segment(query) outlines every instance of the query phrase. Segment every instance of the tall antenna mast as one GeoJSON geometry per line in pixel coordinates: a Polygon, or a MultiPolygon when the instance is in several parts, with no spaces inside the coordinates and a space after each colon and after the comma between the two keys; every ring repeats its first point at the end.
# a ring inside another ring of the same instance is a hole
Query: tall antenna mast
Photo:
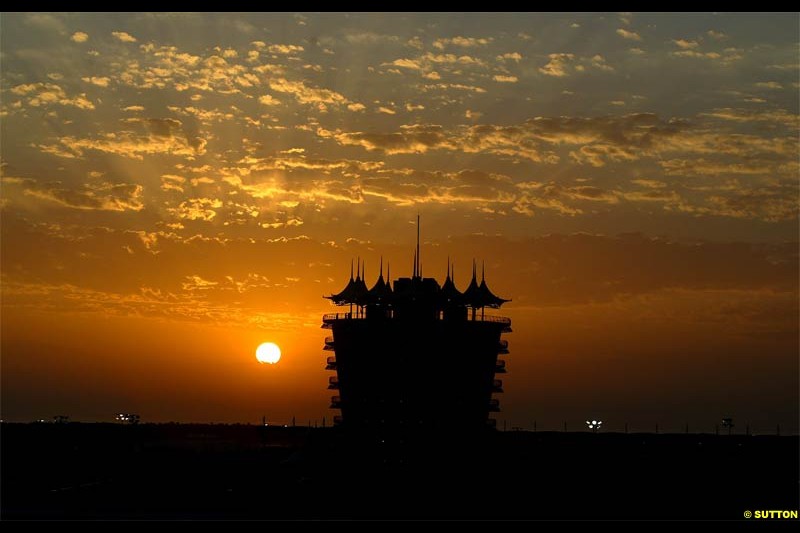
{"type": "Polygon", "coordinates": [[[418,275],[422,276],[421,275],[419,266],[421,262],[420,253],[420,216],[418,213],[417,220],[417,239],[416,262],[416,268],[418,275]]]}

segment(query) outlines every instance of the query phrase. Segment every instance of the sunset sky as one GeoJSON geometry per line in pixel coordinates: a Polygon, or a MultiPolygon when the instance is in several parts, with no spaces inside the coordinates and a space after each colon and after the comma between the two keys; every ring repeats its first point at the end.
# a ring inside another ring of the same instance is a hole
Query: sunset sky
{"type": "Polygon", "coordinates": [[[588,417],[601,417],[609,427],[711,430],[723,415],[761,431],[798,429],[798,133],[798,14],[38,14],[4,14],[0,17],[2,208],[2,419],[27,420],[65,414],[76,420],[111,420],[115,411],[139,412],[143,421],[291,421],[331,418],[321,315],[336,310],[322,296],[343,289],[354,257],[365,259],[368,284],[375,282],[381,255],[394,277],[410,275],[417,213],[422,217],[423,274],[443,280],[448,254],[455,263],[456,285],[464,290],[473,258],[486,262],[487,281],[494,293],[513,300],[499,312],[513,320],[499,420],[517,426],[559,429],[565,419],[576,429],[588,417]],[[254,350],[264,340],[279,343],[284,355],[277,365],[259,365],[254,350]]]}

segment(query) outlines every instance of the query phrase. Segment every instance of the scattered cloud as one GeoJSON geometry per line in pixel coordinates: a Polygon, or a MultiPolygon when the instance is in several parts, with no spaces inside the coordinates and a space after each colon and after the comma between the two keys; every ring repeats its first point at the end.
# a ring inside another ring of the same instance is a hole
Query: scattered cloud
{"type": "Polygon", "coordinates": [[[110,81],[110,77],[82,77],[82,81],[101,87],[108,87],[110,81]]]}
{"type": "Polygon", "coordinates": [[[552,54],[549,54],[549,62],[539,69],[540,72],[549,76],[560,77],[568,76],[567,67],[575,58],[574,54],[568,53],[556,53],[552,54]]]}
{"type": "Polygon", "coordinates": [[[457,36],[452,38],[444,38],[438,39],[433,42],[433,47],[442,50],[449,46],[469,48],[484,46],[488,45],[494,39],[488,38],[478,38],[457,36]]]}
{"type": "Polygon", "coordinates": [[[616,33],[624,39],[638,41],[642,41],[642,39],[638,33],[634,31],[627,30],[623,28],[616,29],[616,33]]]}
{"type": "Polygon", "coordinates": [[[63,207],[81,210],[114,211],[140,211],[145,207],[142,201],[143,187],[137,184],[99,182],[97,183],[87,183],[77,188],[73,187],[66,187],[58,183],[40,185],[29,183],[23,191],[26,195],[57,204],[63,207]]]}
{"type": "Polygon", "coordinates": [[[686,50],[689,49],[694,49],[698,47],[699,43],[693,40],[678,39],[672,41],[678,48],[686,50]]]}
{"type": "Polygon", "coordinates": [[[115,31],[111,33],[113,37],[122,42],[131,43],[137,42],[136,38],[126,32],[115,31]]]}
{"type": "Polygon", "coordinates": [[[48,83],[32,83],[17,85],[11,89],[11,93],[17,95],[26,97],[28,106],[39,107],[55,104],[66,106],[71,106],[86,110],[90,110],[95,108],[94,104],[86,98],[86,94],[82,93],[73,97],[69,97],[64,90],[59,85],[48,83]]]}

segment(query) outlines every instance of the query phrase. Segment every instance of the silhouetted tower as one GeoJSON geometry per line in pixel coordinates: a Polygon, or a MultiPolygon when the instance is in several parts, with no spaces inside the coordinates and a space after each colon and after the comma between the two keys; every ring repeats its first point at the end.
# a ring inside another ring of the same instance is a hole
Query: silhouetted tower
{"type": "Polygon", "coordinates": [[[442,286],[433,278],[423,278],[420,256],[418,219],[417,241],[411,277],[396,279],[393,284],[384,278],[382,258],[378,279],[372,289],[367,289],[361,269],[340,293],[325,297],[340,306],[350,306],[351,312],[324,315],[322,328],[332,329],[333,335],[326,338],[324,349],[336,353],[327,359],[327,369],[336,371],[337,375],[330,378],[328,387],[339,391],[332,399],[331,408],[341,410],[341,415],[334,418],[335,422],[349,428],[384,433],[441,430],[476,430],[495,423],[487,418],[490,412],[499,411],[499,400],[492,398],[492,394],[502,392],[502,382],[494,375],[506,372],[505,362],[497,357],[508,352],[507,341],[501,339],[501,333],[511,331],[511,320],[504,317],[485,315],[485,308],[498,308],[507,301],[494,295],[487,286],[484,274],[479,285],[475,261],[469,288],[463,293],[457,290],[453,277],[453,268],[448,258],[446,278],[442,286]]]}

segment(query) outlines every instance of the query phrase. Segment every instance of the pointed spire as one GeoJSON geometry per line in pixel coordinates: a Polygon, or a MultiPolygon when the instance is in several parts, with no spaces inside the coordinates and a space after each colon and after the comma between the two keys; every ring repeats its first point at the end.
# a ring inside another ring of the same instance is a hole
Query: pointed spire
{"type": "Polygon", "coordinates": [[[416,267],[417,263],[417,261],[416,250],[414,253],[414,259],[412,271],[412,278],[416,277],[417,273],[416,267]]]}
{"type": "Polygon", "coordinates": [[[476,281],[476,263],[475,259],[473,259],[473,263],[472,280],[475,281],[476,281]]]}
{"type": "Polygon", "coordinates": [[[362,277],[361,275],[362,280],[364,280],[366,279],[365,272],[365,262],[366,262],[365,260],[362,264],[362,277]]]}
{"type": "Polygon", "coordinates": [[[360,255],[357,260],[357,280],[360,279],[360,259],[360,255]]]}
{"type": "Polygon", "coordinates": [[[450,258],[448,254],[447,259],[447,272],[446,279],[449,278],[450,278],[450,258]]]}
{"type": "Polygon", "coordinates": [[[379,278],[382,278],[383,276],[383,263],[382,254],[380,257],[380,271],[379,278]]]}
{"type": "Polygon", "coordinates": [[[418,213],[417,220],[417,241],[416,256],[417,273],[421,278],[421,270],[420,266],[421,262],[420,251],[420,216],[418,213]]]}
{"type": "Polygon", "coordinates": [[[482,282],[486,281],[485,280],[485,261],[482,261],[482,282]]]}
{"type": "Polygon", "coordinates": [[[354,262],[352,258],[351,259],[351,265],[350,280],[353,281],[353,270],[354,262]]]}

